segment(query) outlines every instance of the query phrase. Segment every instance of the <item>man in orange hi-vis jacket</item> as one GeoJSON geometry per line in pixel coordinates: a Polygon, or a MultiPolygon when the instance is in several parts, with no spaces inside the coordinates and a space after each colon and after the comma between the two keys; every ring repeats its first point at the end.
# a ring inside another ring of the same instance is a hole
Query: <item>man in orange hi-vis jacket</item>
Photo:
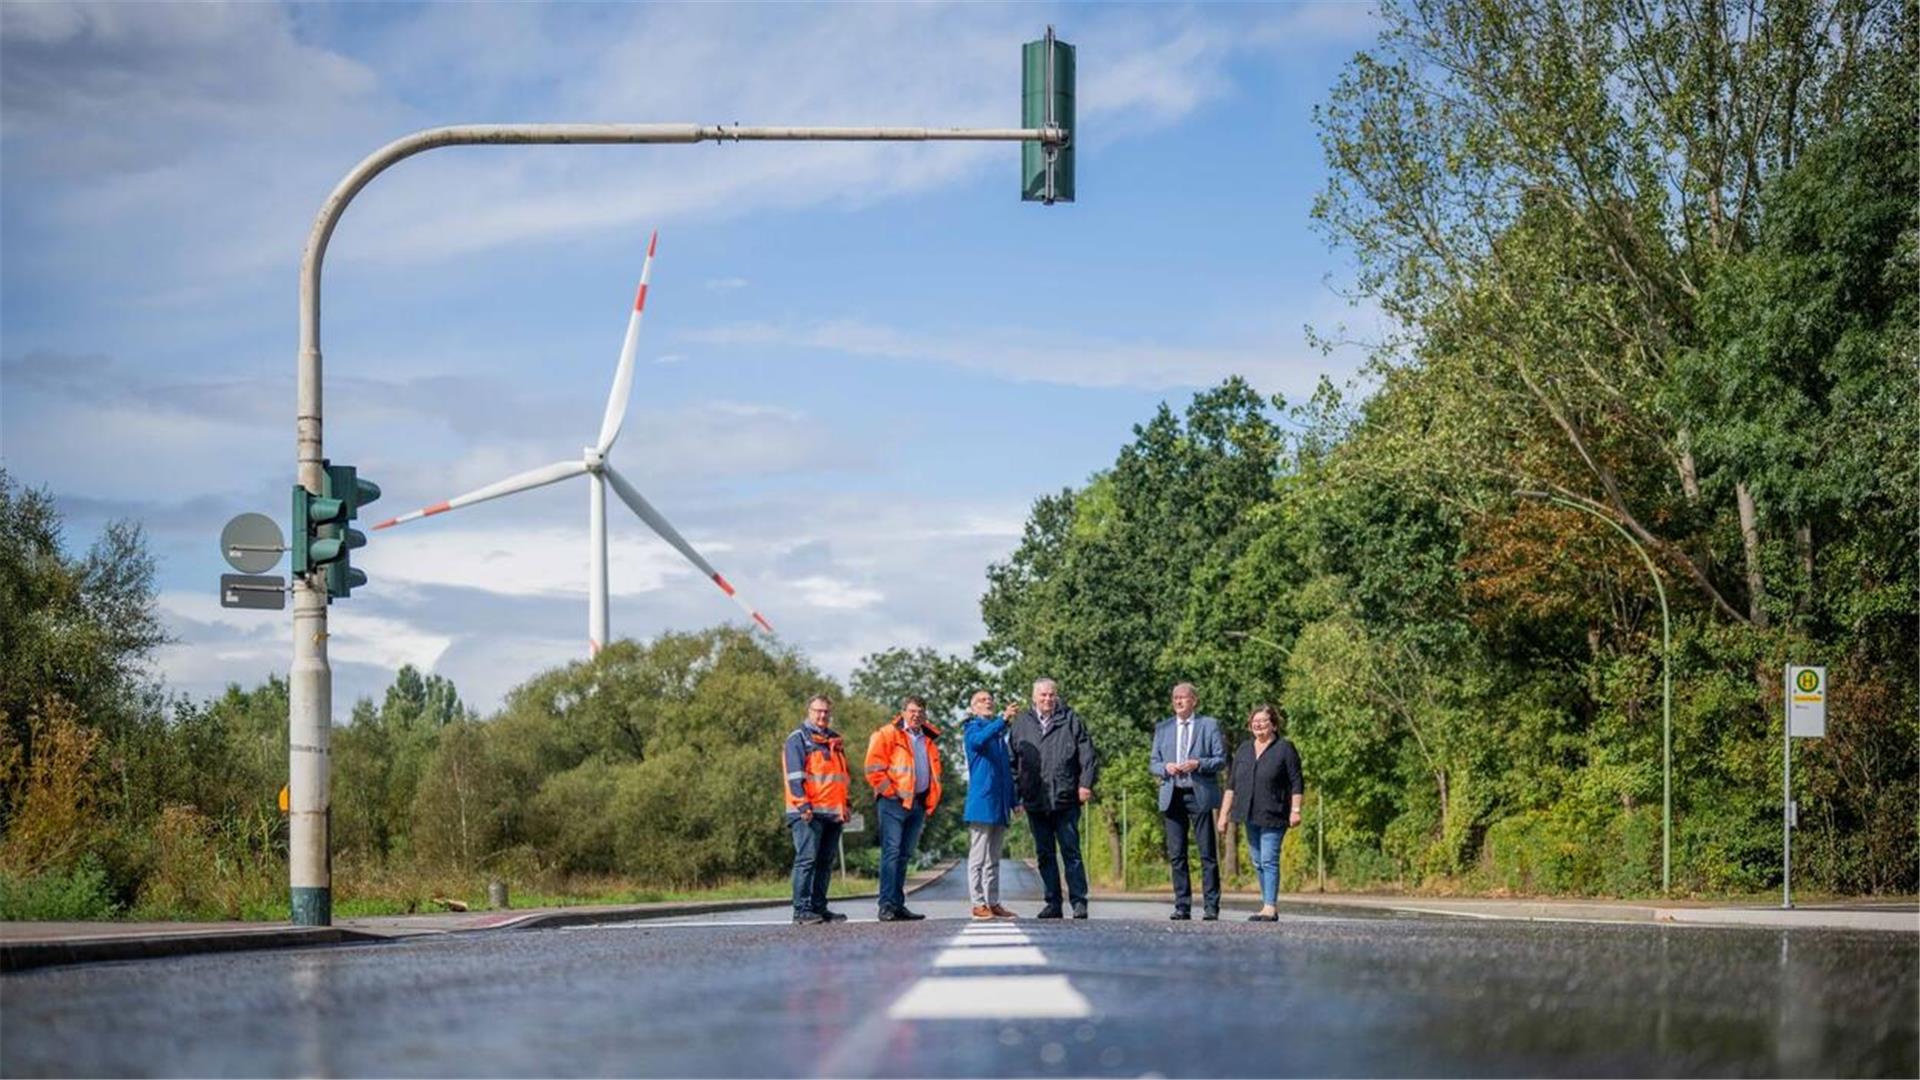
{"type": "Polygon", "coordinates": [[[826,695],[816,695],[809,701],[807,719],[786,740],[782,750],[783,786],[787,821],[795,846],[792,880],[794,923],[804,925],[845,921],[845,916],[826,907],[832,853],[848,816],[848,769],[841,736],[831,728],[832,702],[826,695]]]}
{"type": "Polygon", "coordinates": [[[881,857],[878,912],[880,921],[920,920],[923,916],[906,909],[904,890],[907,867],[929,815],[938,807],[941,793],[938,731],[927,721],[925,700],[917,695],[905,698],[901,712],[871,736],[866,758],[866,780],[874,789],[881,836],[881,857]]]}

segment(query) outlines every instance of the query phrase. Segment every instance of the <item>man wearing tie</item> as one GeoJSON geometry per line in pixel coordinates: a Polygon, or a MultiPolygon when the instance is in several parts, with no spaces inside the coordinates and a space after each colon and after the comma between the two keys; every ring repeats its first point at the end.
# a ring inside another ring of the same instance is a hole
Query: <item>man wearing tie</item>
{"type": "Polygon", "coordinates": [[[1204,920],[1218,919],[1220,891],[1216,835],[1213,826],[1213,810],[1222,804],[1217,774],[1226,762],[1226,747],[1219,723],[1211,717],[1194,715],[1198,697],[1191,683],[1180,683],[1171,690],[1173,716],[1160,722],[1155,729],[1150,760],[1151,775],[1160,780],[1159,805],[1163,818],[1174,893],[1174,921],[1191,919],[1191,884],[1187,859],[1189,830],[1194,832],[1201,862],[1204,920]]]}

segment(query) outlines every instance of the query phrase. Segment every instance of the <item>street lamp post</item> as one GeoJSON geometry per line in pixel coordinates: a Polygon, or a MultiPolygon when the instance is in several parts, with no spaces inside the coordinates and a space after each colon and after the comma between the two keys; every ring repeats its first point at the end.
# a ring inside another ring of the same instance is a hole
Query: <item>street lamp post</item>
{"type": "Polygon", "coordinates": [[[1671,739],[1671,639],[1669,607],[1661,577],[1644,546],[1616,521],[1593,507],[1551,492],[1521,490],[1514,492],[1517,496],[1540,499],[1571,509],[1582,511],[1608,524],[1637,551],[1653,580],[1661,607],[1663,630],[1662,658],[1663,676],[1663,809],[1662,886],[1663,894],[1670,892],[1672,760],[1671,739]]]}
{"type": "MultiPolygon", "coordinates": [[[[653,124],[514,124],[449,126],[420,131],[388,143],[363,160],[338,183],[319,210],[304,251],[300,274],[300,331],[297,378],[296,453],[298,483],[314,496],[324,495],[325,470],[322,421],[321,274],[328,243],[346,207],[367,184],[392,165],[424,151],[453,146],[660,144],[763,141],[1006,141],[1039,144],[1056,152],[1070,146],[1070,130],[1052,123],[1034,128],[817,127],[745,127],[738,125],[653,124]]],[[[332,675],[327,651],[329,599],[323,573],[293,576],[294,652],[290,671],[289,864],[292,921],[303,926],[331,924],[330,830],[330,743],[332,675]]],[[[1067,192],[1052,189],[1052,198],[1070,198],[1070,180],[1067,192]]]]}

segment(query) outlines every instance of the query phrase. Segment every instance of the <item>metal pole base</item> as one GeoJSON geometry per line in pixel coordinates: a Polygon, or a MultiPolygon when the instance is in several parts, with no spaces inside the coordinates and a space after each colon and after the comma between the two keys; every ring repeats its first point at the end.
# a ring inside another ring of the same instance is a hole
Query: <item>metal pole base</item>
{"type": "Polygon", "coordinates": [[[305,926],[331,926],[331,906],[330,887],[292,887],[291,892],[291,920],[293,924],[305,926]]]}

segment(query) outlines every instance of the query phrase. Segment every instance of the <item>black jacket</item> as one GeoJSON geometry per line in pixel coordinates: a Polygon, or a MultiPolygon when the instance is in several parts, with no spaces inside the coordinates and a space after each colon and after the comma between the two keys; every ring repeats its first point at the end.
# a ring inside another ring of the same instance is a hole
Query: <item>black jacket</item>
{"type": "Polygon", "coordinates": [[[1078,788],[1093,788],[1097,774],[1097,757],[1091,739],[1081,718],[1069,707],[1062,705],[1056,707],[1048,730],[1043,737],[1040,722],[1030,707],[1014,716],[1010,733],[1015,793],[1028,812],[1049,812],[1079,805],[1078,788]]]}

